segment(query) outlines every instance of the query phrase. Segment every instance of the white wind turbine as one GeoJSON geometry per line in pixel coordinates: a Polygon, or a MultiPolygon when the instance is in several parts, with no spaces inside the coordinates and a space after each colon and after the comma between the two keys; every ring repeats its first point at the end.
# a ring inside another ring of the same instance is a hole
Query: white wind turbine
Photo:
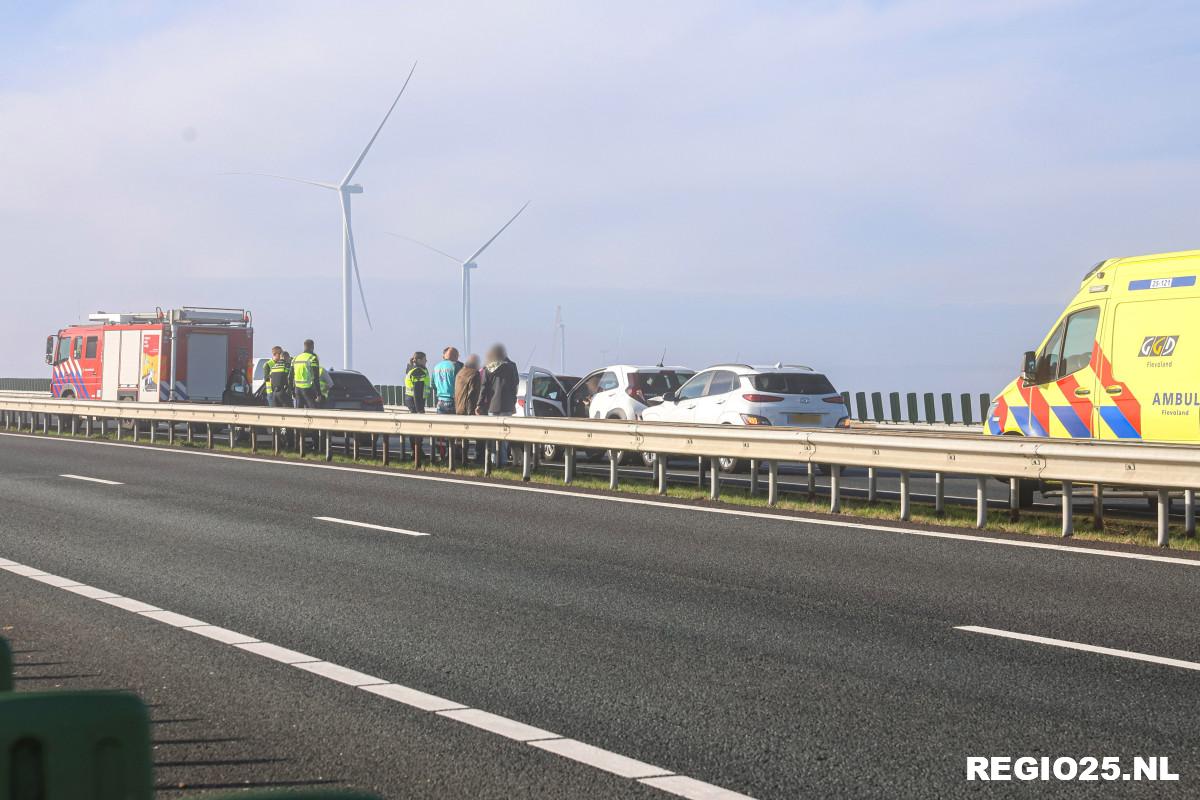
{"type": "Polygon", "coordinates": [[[388,234],[422,246],[461,265],[462,273],[462,306],[463,350],[464,356],[471,353],[471,328],[470,323],[471,309],[470,272],[479,267],[475,261],[516,219],[527,208],[531,201],[527,201],[498,231],[469,257],[463,260],[419,240],[399,234],[392,233],[388,234]]]}
{"type": "Polygon", "coordinates": [[[399,92],[376,130],[342,179],[336,184],[286,176],[257,172],[226,173],[264,176],[297,182],[337,191],[340,199],[342,223],[342,289],[343,367],[352,370],[353,362],[352,324],[353,309],[352,274],[357,285],[361,304],[369,327],[373,330],[359,270],[351,223],[351,195],[363,192],[363,186],[351,182],[407,87],[416,66],[415,62],[399,92]]]}
{"type": "Polygon", "coordinates": [[[551,360],[553,364],[555,354],[558,354],[559,366],[559,374],[565,374],[566,370],[565,365],[565,324],[562,317],[562,310],[561,306],[556,306],[552,343],[551,360]]]}

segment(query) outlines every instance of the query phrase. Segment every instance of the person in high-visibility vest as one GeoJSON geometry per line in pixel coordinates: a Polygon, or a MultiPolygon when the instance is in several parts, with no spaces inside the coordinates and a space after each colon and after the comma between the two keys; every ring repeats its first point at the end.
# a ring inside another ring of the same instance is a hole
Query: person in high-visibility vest
{"type": "Polygon", "coordinates": [[[304,352],[292,358],[292,383],[295,394],[295,407],[300,408],[319,408],[321,396],[319,389],[320,377],[320,362],[314,351],[314,342],[310,340],[304,340],[304,352]]]}
{"type": "Polygon", "coordinates": [[[272,358],[264,364],[264,382],[266,395],[269,407],[289,407],[293,404],[290,384],[291,366],[286,359],[282,347],[276,346],[272,348],[272,358]]]}
{"type": "Polygon", "coordinates": [[[430,385],[428,370],[426,366],[427,361],[425,353],[419,351],[414,353],[408,364],[405,377],[405,397],[406,405],[412,413],[424,413],[427,397],[427,391],[430,385]]]}

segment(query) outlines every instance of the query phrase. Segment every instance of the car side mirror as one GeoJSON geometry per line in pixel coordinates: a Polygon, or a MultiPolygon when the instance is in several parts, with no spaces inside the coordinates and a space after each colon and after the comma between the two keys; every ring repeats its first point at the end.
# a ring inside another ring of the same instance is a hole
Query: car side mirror
{"type": "Polygon", "coordinates": [[[661,402],[677,402],[677,397],[675,391],[666,391],[661,397],[661,402]]]}
{"type": "Polygon", "coordinates": [[[54,353],[56,337],[54,336],[48,336],[46,340],[45,361],[48,365],[54,365],[54,353]]]}
{"type": "Polygon", "coordinates": [[[1035,351],[1026,351],[1023,356],[1022,367],[1022,378],[1026,384],[1030,384],[1035,383],[1036,378],[1037,360],[1037,355],[1035,351]]]}

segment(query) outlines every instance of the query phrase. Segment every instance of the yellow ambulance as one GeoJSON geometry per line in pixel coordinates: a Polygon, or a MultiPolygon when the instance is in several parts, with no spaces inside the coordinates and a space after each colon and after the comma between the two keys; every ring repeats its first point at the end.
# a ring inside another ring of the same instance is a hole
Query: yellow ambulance
{"type": "Polygon", "coordinates": [[[1025,352],[1021,374],[993,402],[984,425],[986,435],[1200,442],[1200,250],[1106,260],[1087,272],[1079,290],[1036,351],[1025,352]]]}

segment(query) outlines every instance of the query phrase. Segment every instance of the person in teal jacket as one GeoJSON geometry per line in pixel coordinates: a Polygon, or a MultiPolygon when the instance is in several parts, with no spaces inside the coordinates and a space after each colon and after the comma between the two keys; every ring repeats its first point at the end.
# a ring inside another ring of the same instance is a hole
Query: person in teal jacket
{"type": "Polygon", "coordinates": [[[455,414],[454,394],[455,390],[455,383],[458,373],[463,367],[462,362],[458,360],[459,356],[458,350],[452,346],[443,349],[443,359],[434,366],[431,371],[431,377],[437,414],[455,414]]]}

